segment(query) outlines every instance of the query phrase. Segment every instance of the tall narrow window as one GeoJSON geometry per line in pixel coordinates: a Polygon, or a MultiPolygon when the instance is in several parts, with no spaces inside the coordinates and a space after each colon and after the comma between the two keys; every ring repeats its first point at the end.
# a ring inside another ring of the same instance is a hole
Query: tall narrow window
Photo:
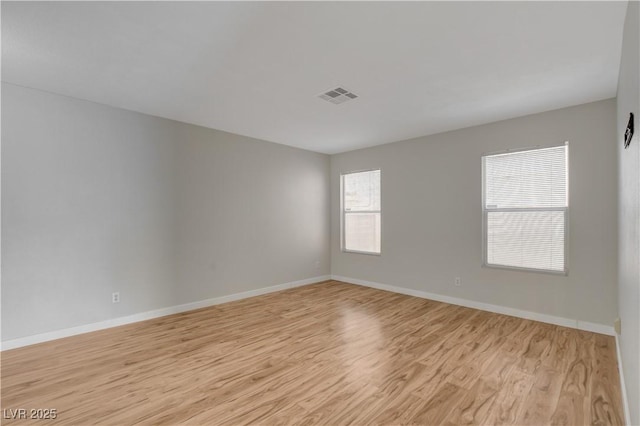
{"type": "Polygon", "coordinates": [[[483,156],[483,209],[484,231],[484,264],[490,266],[535,270],[559,273],[566,273],[568,205],[568,145],[483,156]]]}
{"type": "Polygon", "coordinates": [[[380,169],[345,174],[341,176],[342,218],[342,247],[343,251],[373,254],[381,254],[381,213],[380,190],[380,169]]]}

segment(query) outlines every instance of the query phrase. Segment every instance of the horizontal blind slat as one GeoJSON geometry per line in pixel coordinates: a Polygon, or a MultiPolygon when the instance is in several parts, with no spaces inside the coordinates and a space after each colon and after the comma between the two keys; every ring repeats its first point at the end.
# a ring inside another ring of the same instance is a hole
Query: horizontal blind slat
{"type": "Polygon", "coordinates": [[[343,242],[345,250],[370,253],[381,253],[381,233],[380,170],[370,170],[372,171],[356,172],[343,175],[343,242]]]}
{"type": "Polygon", "coordinates": [[[564,271],[564,261],[565,211],[540,211],[538,212],[488,212],[487,245],[487,260],[489,264],[555,271],[564,271]]]}
{"type": "Polygon", "coordinates": [[[531,269],[536,269],[561,272],[565,270],[565,252],[566,210],[568,206],[568,173],[567,164],[568,146],[557,147],[486,156],[484,160],[484,207],[486,211],[486,260],[488,264],[531,269]]]}
{"type": "Polygon", "coordinates": [[[499,208],[554,207],[567,207],[567,192],[566,146],[534,150],[485,157],[485,205],[499,208]]]}

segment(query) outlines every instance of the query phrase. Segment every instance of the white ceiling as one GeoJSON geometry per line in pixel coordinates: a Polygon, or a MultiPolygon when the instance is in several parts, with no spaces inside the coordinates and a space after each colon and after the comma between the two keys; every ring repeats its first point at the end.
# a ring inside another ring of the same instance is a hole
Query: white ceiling
{"type": "Polygon", "coordinates": [[[72,2],[14,3],[2,1],[2,77],[3,81],[325,153],[336,153],[612,97],[616,92],[626,2],[324,2],[72,2]],[[338,85],[356,93],[360,98],[336,106],[316,96],[338,85]]]}

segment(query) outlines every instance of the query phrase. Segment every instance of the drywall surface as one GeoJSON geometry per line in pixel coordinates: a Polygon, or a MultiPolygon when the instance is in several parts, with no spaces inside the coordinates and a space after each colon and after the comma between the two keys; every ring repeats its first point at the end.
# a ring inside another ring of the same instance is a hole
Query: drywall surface
{"type": "Polygon", "coordinates": [[[328,274],[329,270],[329,156],[319,154],[3,83],[2,97],[2,341],[73,327],[152,310],[328,274]],[[111,304],[111,293],[120,291],[121,303],[111,304]]]}
{"type": "Polygon", "coordinates": [[[177,239],[176,243],[177,277],[174,297],[181,303],[215,296],[232,294],[267,286],[330,274],[329,156],[198,127],[185,125],[181,127],[180,143],[176,158],[176,186],[177,239]],[[215,133],[215,143],[210,142],[215,133]]]}
{"type": "Polygon", "coordinates": [[[170,304],[175,269],[173,249],[174,126],[172,122],[2,83],[2,336],[3,340],[89,323],[170,304]],[[111,304],[111,292],[121,293],[121,304],[111,304]]]}
{"type": "Polygon", "coordinates": [[[332,274],[513,308],[611,326],[617,314],[617,263],[616,154],[612,146],[615,135],[615,100],[611,99],[578,106],[336,155],[331,157],[332,199],[332,274]],[[508,149],[562,144],[569,141],[570,217],[569,222],[569,275],[565,276],[482,267],[481,162],[482,154],[508,149]],[[375,256],[342,252],[340,248],[339,179],[341,173],[372,168],[381,168],[382,234],[382,255],[375,256]],[[461,287],[454,286],[454,277],[461,277],[461,287]]]}
{"type": "Polygon", "coordinates": [[[618,182],[619,202],[618,237],[619,267],[618,298],[619,312],[622,323],[622,332],[620,338],[621,356],[628,400],[631,424],[640,424],[640,238],[640,124],[640,112],[640,4],[637,0],[629,2],[624,29],[624,36],[617,97],[617,137],[615,144],[617,150],[619,167],[618,182]],[[622,143],[630,112],[635,113],[635,134],[628,149],[624,149],[622,143]]]}

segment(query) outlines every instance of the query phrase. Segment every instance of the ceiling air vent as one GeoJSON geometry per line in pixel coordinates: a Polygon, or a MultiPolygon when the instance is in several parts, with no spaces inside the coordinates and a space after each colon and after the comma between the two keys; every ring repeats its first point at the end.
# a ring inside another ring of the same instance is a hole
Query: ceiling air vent
{"type": "Polygon", "coordinates": [[[318,97],[334,104],[340,104],[348,101],[357,98],[358,96],[342,87],[338,87],[318,95],[318,97]]]}

